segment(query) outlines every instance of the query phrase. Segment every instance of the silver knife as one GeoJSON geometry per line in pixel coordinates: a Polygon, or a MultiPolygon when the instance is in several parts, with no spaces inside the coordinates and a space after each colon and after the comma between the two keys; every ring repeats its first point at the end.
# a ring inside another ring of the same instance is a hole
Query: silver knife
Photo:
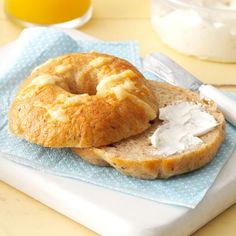
{"type": "Polygon", "coordinates": [[[227,120],[236,127],[236,101],[232,99],[226,95],[218,89],[213,86],[209,85],[203,83],[164,54],[160,53],[152,53],[144,57],[143,61],[143,65],[144,69],[154,74],[160,78],[173,85],[183,87],[191,90],[195,92],[199,92],[201,96],[205,97],[214,101],[215,101],[218,107],[223,113],[226,119],[227,120]]]}

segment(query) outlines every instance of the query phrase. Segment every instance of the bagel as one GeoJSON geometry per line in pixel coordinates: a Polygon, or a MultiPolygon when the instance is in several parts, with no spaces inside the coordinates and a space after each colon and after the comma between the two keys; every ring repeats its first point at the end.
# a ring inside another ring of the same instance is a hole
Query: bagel
{"type": "Polygon", "coordinates": [[[176,101],[185,101],[197,103],[202,105],[206,111],[212,115],[216,120],[219,125],[209,132],[199,137],[203,142],[203,144],[191,150],[186,151],[167,156],[164,156],[156,154],[156,149],[151,144],[149,138],[162,123],[158,118],[153,122],[152,126],[141,134],[135,136],[114,144],[96,148],[73,148],[73,151],[86,161],[97,166],[112,166],[120,172],[126,175],[143,179],[169,178],[169,177],[189,172],[200,168],[208,163],[213,159],[224,139],[225,131],[225,122],[223,114],[218,110],[216,104],[212,101],[201,99],[199,95],[191,91],[165,83],[154,81],[150,81],[158,99],[160,108],[176,103],[176,101]]]}
{"type": "Polygon", "coordinates": [[[50,60],[33,70],[31,74],[23,83],[20,87],[10,108],[9,115],[9,127],[12,133],[25,139],[32,143],[47,147],[77,147],[81,148],[90,147],[97,147],[114,143],[134,135],[141,133],[150,126],[150,122],[156,118],[158,110],[158,105],[156,97],[150,85],[141,73],[132,65],[127,61],[110,55],[94,53],[75,53],[62,56],[50,60]]]}

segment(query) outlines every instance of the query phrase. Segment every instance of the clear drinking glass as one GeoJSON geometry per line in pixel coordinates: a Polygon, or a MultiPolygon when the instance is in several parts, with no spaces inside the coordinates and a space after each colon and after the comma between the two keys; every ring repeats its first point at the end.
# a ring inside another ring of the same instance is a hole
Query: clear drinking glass
{"type": "Polygon", "coordinates": [[[4,9],[9,18],[24,26],[40,25],[55,26],[67,28],[72,28],[79,27],[86,23],[90,19],[92,15],[92,9],[91,0],[5,0],[4,9]]]}

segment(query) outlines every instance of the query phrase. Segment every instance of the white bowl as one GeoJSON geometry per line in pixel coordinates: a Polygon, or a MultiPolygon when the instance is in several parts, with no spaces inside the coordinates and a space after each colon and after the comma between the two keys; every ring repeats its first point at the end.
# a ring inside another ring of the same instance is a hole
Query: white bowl
{"type": "Polygon", "coordinates": [[[154,29],[159,35],[161,40],[170,47],[184,54],[198,57],[202,59],[224,62],[236,62],[236,0],[232,1],[232,5],[231,8],[226,6],[224,8],[219,4],[213,4],[225,0],[190,0],[186,1],[182,0],[152,0],[152,24],[154,29]]]}

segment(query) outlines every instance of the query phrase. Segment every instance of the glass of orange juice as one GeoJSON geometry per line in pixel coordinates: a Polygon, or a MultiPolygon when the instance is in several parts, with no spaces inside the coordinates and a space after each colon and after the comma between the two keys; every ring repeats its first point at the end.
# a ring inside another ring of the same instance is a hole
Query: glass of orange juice
{"type": "Polygon", "coordinates": [[[92,15],[92,9],[91,0],[5,0],[5,6],[4,4],[6,14],[13,20],[25,26],[40,25],[51,25],[68,28],[72,28],[79,27],[86,23],[90,19],[92,15]]]}

